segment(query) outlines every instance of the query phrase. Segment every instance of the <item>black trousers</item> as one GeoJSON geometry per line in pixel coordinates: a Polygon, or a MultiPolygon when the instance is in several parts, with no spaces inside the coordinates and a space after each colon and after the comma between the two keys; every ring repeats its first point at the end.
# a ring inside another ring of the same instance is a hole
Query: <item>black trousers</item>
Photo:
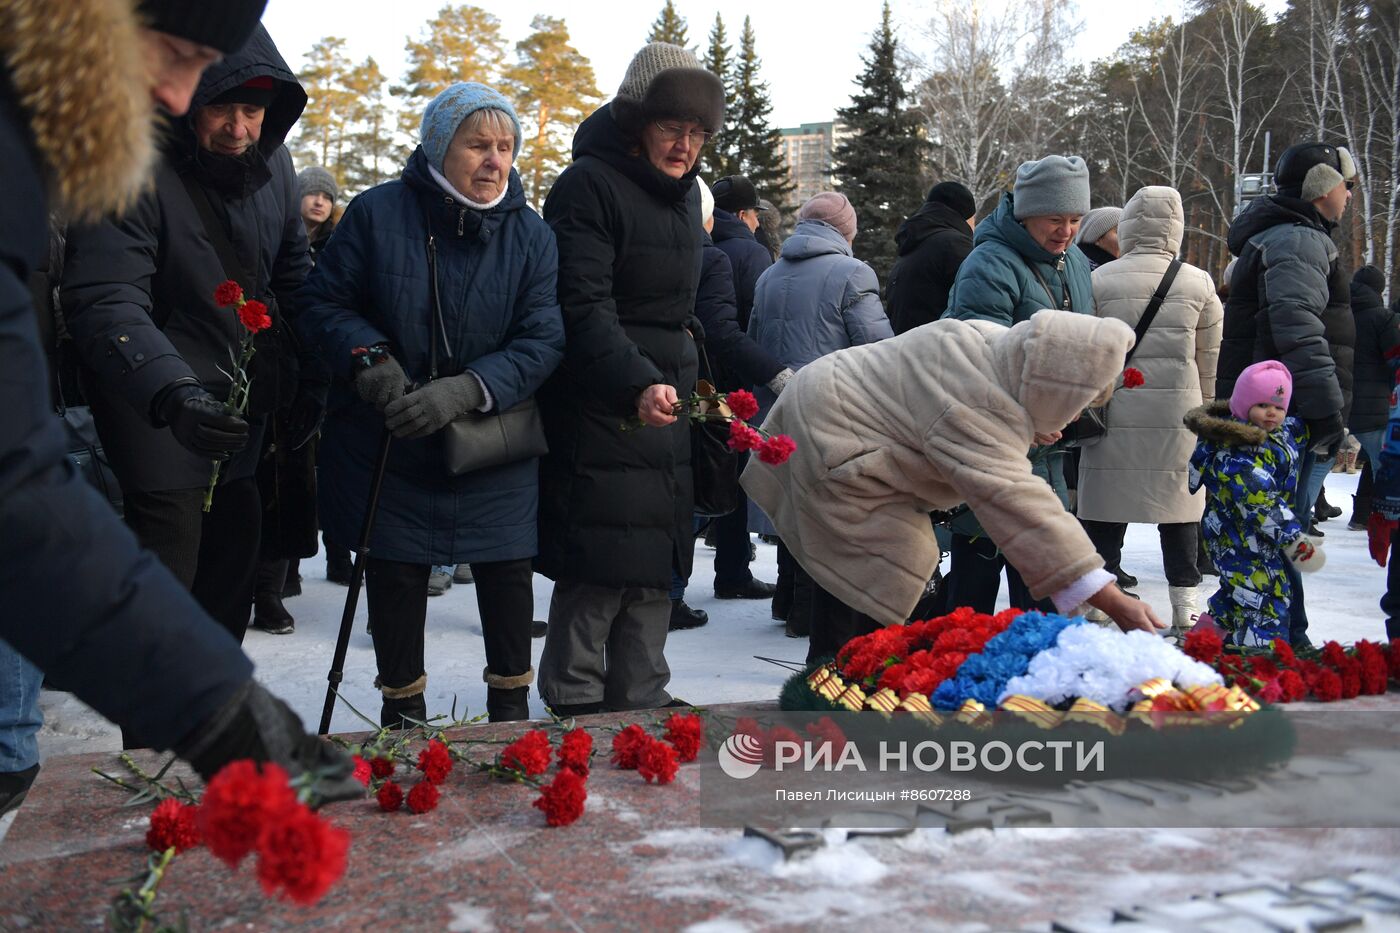
{"type": "Polygon", "coordinates": [[[152,550],[196,598],[200,605],[241,643],[247,627],[253,599],[259,554],[261,515],[260,495],[256,481],[253,477],[220,485],[215,491],[210,512],[203,512],[204,488],[153,492],[125,491],[124,519],[145,548],[152,550]]]}
{"type": "Polygon", "coordinates": [[[804,613],[809,633],[809,648],[806,662],[811,664],[820,659],[831,657],[852,638],[878,630],[883,627],[879,622],[849,607],[824,589],[794,561],[797,594],[789,621],[801,625],[800,613],[804,613]]]}
{"type": "MultiPolygon", "coordinates": [[[[1193,523],[1166,523],[1158,525],[1165,574],[1170,587],[1194,587],[1202,581],[1202,575],[1197,565],[1199,525],[1193,523]]],[[[1122,549],[1127,523],[1080,520],[1109,572],[1119,570],[1122,549]]]]}
{"type": "Polygon", "coordinates": [[[954,533],[950,550],[950,571],[944,582],[947,594],[944,606],[948,611],[967,605],[979,613],[990,614],[994,612],[1000,587],[1001,572],[1005,568],[1008,584],[1010,606],[1026,610],[1038,609],[1045,612],[1054,612],[1055,608],[1049,599],[1039,600],[1034,599],[1019,572],[1009,564],[991,539],[985,535],[975,538],[954,533]]]}
{"type": "MultiPolygon", "coordinates": [[[[387,687],[405,687],[425,675],[424,646],[429,565],[398,562],[369,557],[366,564],[366,595],[380,682],[387,687]]],[[[491,672],[502,676],[517,676],[529,670],[533,613],[532,560],[471,563],[478,607],[481,618],[487,664],[491,672]]]]}
{"type": "MultiPolygon", "coordinates": [[[[716,588],[743,587],[751,581],[748,520],[748,499],[741,487],[739,491],[738,505],[735,510],[714,520],[715,537],[714,584],[716,588]]],[[[742,474],[748,455],[741,453],[737,468],[742,474]]]]}

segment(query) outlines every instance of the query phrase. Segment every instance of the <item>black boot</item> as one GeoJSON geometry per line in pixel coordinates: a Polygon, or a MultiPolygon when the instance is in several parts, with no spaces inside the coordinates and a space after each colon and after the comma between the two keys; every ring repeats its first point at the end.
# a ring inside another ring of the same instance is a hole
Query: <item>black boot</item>
{"type": "Polygon", "coordinates": [[[349,586],[353,568],[350,552],[346,549],[326,544],[326,577],[328,581],[341,585],[349,586]]]}
{"type": "Polygon", "coordinates": [[[292,559],[287,562],[287,569],[281,595],[283,599],[291,598],[302,594],[302,578],[299,571],[300,559],[292,559]]]}
{"type": "Polygon", "coordinates": [[[493,674],[488,667],[483,673],[483,679],[488,686],[486,702],[489,722],[521,721],[530,719],[528,702],[529,684],[533,682],[535,671],[530,666],[524,674],[509,676],[493,674]]]}
{"type": "Polygon", "coordinates": [[[40,769],[40,765],[36,764],[22,771],[0,773],[0,816],[18,807],[24,800],[40,769]]]}
{"type": "Polygon", "coordinates": [[[1329,519],[1339,517],[1342,513],[1342,509],[1331,505],[1326,498],[1325,487],[1319,491],[1315,504],[1314,514],[1316,522],[1320,523],[1329,519]]]}
{"type": "Polygon", "coordinates": [[[601,713],[603,704],[599,701],[594,703],[562,704],[550,705],[549,708],[556,717],[563,719],[579,716],[601,713]]]}
{"type": "Polygon", "coordinates": [[[381,707],[381,726],[393,729],[410,729],[427,719],[426,700],[422,689],[427,681],[425,675],[419,683],[403,689],[419,688],[419,692],[408,696],[392,697],[385,695],[381,707]]]}
{"type": "Polygon", "coordinates": [[[255,591],[253,627],[270,634],[291,634],[294,630],[294,619],[282,604],[282,592],[287,570],[287,561],[262,561],[258,566],[255,591]]]}

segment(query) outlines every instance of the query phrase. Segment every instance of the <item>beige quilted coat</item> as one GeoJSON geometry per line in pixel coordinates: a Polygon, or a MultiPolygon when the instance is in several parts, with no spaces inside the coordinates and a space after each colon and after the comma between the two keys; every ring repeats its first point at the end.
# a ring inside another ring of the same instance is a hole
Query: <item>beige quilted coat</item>
{"type": "MultiPolygon", "coordinates": [[[[1110,409],[1108,434],[1082,451],[1077,513],[1081,519],[1112,522],[1185,523],[1201,520],[1205,493],[1189,494],[1187,482],[1188,463],[1197,440],[1181,421],[1188,411],[1212,399],[1224,315],[1209,274],[1183,263],[1165,301],[1129,364],[1144,374],[1145,386],[1115,393],[1110,409]]],[[[1123,255],[1093,271],[1093,285],[1097,314],[1136,327],[1169,264],[1180,248],[1183,232],[1183,211],[1179,194],[1171,187],[1154,186],[1141,189],[1127,203],[1118,228],[1123,255]]]]}
{"type": "Polygon", "coordinates": [[[776,468],[752,458],[741,479],[750,497],[767,514],[797,561],[824,588],[850,606],[886,624],[902,623],[913,609],[940,555],[926,512],[967,502],[1039,599],[1062,589],[1103,564],[1076,519],[1065,511],[1048,483],[1033,474],[1027,454],[1035,432],[1056,432],[1089,403],[1107,392],[1120,372],[1133,335],[1126,326],[1087,315],[1046,310],[1011,328],[985,322],[940,320],[891,339],[830,354],[804,367],[790,382],[762,425],[767,431],[791,435],[798,447],[789,462],[776,468]]]}

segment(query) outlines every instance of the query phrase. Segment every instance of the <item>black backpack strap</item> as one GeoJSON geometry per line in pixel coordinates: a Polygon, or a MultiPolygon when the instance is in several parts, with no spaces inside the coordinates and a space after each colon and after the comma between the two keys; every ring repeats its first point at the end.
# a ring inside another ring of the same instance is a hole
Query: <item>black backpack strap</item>
{"type": "Polygon", "coordinates": [[[1180,258],[1173,258],[1162,278],[1135,330],[1135,344],[1125,357],[1124,368],[1128,366],[1166,298],[1182,264],[1180,258]]]}

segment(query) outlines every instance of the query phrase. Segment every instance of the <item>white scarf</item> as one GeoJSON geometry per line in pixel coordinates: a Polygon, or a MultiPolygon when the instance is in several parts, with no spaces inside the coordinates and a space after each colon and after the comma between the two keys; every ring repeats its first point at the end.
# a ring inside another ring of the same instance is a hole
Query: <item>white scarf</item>
{"type": "Polygon", "coordinates": [[[428,168],[431,176],[445,193],[461,204],[469,208],[480,211],[485,211],[495,207],[503,200],[508,189],[508,183],[504,186],[499,194],[489,202],[481,203],[473,201],[458,191],[446,177],[430,164],[428,168]]]}

